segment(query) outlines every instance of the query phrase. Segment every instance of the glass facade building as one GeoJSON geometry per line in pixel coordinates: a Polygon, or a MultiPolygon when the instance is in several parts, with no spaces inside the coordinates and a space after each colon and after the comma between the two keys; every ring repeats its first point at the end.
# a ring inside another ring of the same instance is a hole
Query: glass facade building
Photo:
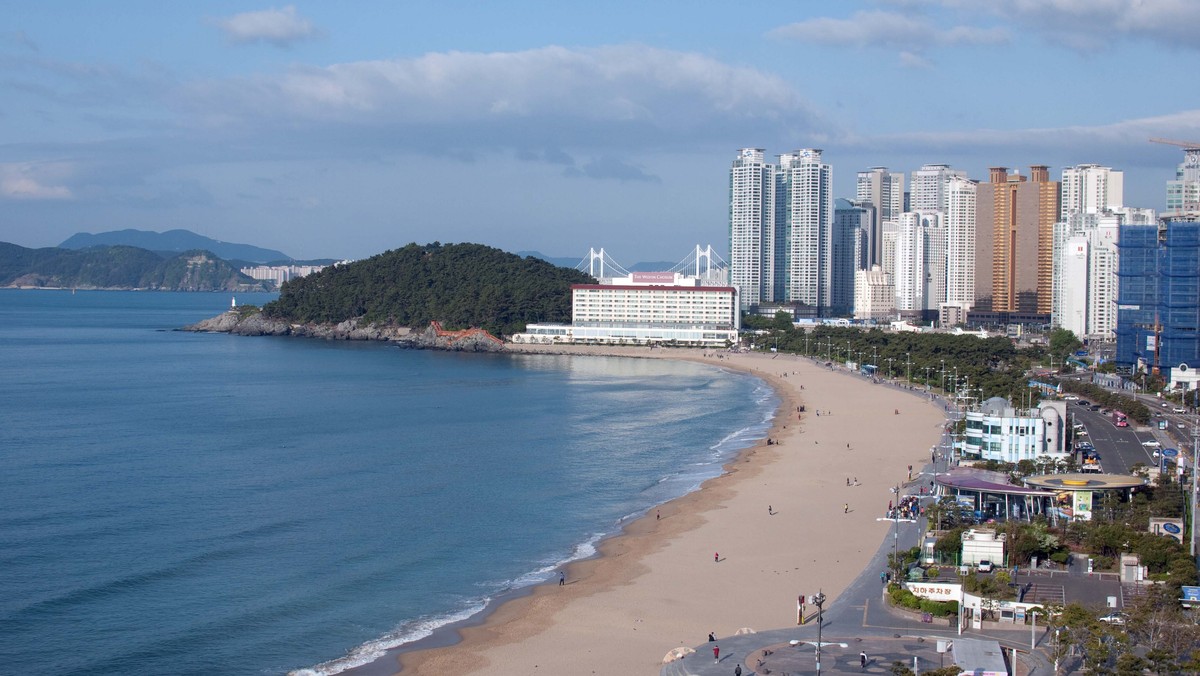
{"type": "Polygon", "coordinates": [[[1166,374],[1185,363],[1190,368],[1200,365],[1200,223],[1192,221],[1165,220],[1157,225],[1121,225],[1118,243],[1119,255],[1116,339],[1117,343],[1115,362],[1123,367],[1158,369],[1166,374]]]}

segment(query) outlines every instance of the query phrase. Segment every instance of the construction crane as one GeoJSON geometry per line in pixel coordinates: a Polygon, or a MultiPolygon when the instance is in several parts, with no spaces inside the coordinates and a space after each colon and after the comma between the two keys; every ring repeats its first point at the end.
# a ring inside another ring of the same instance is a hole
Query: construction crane
{"type": "Polygon", "coordinates": [[[1181,147],[1185,149],[1185,151],[1200,151],[1200,142],[1191,142],[1160,138],[1149,138],[1150,142],[1181,147]]]}

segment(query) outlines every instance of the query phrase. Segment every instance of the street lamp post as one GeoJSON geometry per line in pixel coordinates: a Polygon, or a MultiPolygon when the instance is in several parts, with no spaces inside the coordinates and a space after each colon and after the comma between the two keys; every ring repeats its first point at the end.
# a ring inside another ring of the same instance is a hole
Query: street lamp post
{"type": "Polygon", "coordinates": [[[894,524],[894,542],[893,565],[893,579],[898,585],[901,581],[900,574],[900,566],[898,554],[898,520],[901,497],[900,486],[898,484],[892,489],[895,495],[895,503],[892,511],[894,524]]]}
{"type": "Polygon", "coordinates": [[[925,383],[925,387],[927,391],[930,389],[929,379],[929,375],[931,368],[930,366],[926,366],[925,369],[926,374],[925,383]]]}
{"type": "Polygon", "coordinates": [[[906,374],[906,379],[911,385],[911,364],[910,353],[906,353],[906,365],[907,369],[906,374]]]}
{"type": "Polygon", "coordinates": [[[894,377],[894,370],[892,366],[895,358],[889,357],[885,360],[889,363],[888,375],[889,379],[894,377]]]}
{"type": "Polygon", "coordinates": [[[946,393],[946,378],[945,359],[940,359],[941,367],[941,389],[944,397],[946,393]]]}
{"type": "Polygon", "coordinates": [[[813,597],[813,601],[818,609],[818,639],[816,647],[816,672],[818,676],[821,674],[821,652],[822,640],[823,618],[823,604],[827,597],[820,591],[813,597]]]}

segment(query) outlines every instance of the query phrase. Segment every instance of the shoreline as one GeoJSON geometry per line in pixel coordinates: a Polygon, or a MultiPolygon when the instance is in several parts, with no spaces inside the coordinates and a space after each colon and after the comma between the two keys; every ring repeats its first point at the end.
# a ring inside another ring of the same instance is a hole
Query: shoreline
{"type": "Polygon", "coordinates": [[[510,353],[593,355],[690,360],[746,373],[760,379],[773,389],[780,402],[768,436],[779,444],[755,443],[743,449],[699,488],[634,519],[597,545],[597,555],[566,565],[567,586],[544,583],[505,594],[468,619],[441,627],[428,637],[387,651],[383,657],[343,673],[369,675],[400,672],[404,674],[523,673],[548,668],[550,673],[578,671],[587,664],[603,671],[657,672],[662,655],[677,645],[698,646],[710,630],[726,636],[742,625],[767,630],[795,623],[795,594],[816,592],[806,580],[820,578],[820,587],[832,601],[864,569],[888,529],[873,518],[876,506],[840,504],[849,494],[858,499],[867,485],[881,513],[888,494],[877,489],[904,481],[904,465],[919,463],[940,434],[944,413],[918,393],[876,385],[843,371],[826,369],[801,356],[712,352],[696,349],[605,348],[561,345],[510,349],[510,353]],[[921,416],[900,416],[905,435],[861,423],[879,415],[883,403],[924,404],[921,416]],[[827,547],[829,556],[810,558],[805,542],[826,546],[826,520],[840,517],[851,526],[841,542],[827,547]],[[866,415],[845,416],[849,428],[830,422],[839,415],[815,416],[818,403],[849,409],[857,394],[866,415]],[[854,468],[839,467],[837,448],[831,437],[847,438],[854,468]],[[833,469],[863,478],[853,486],[840,486],[833,469]],[[839,494],[813,509],[802,503],[820,494],[839,494]],[[728,626],[719,616],[735,610],[745,618],[728,626]],[[712,550],[720,542],[726,552],[715,567],[712,550]],[[915,434],[903,450],[883,448],[915,434]],[[809,409],[794,420],[799,405],[809,409]],[[874,447],[858,453],[860,442],[874,447]],[[804,383],[821,385],[805,391],[804,383]],[[816,449],[824,439],[827,450],[816,449]]]}

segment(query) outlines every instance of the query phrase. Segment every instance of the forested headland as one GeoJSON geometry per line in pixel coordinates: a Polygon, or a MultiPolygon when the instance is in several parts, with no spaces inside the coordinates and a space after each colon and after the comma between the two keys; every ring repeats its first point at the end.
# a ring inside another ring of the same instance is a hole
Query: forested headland
{"type": "Polygon", "coordinates": [[[204,250],[195,250],[166,255],[132,246],[100,246],[75,250],[55,247],[32,249],[0,241],[0,286],[31,288],[141,289],[172,291],[269,291],[272,283],[255,280],[243,274],[229,263],[204,250]]]}
{"type": "Polygon", "coordinates": [[[496,335],[509,335],[523,330],[528,322],[571,322],[571,285],[596,282],[589,275],[530,257],[525,258],[481,244],[443,244],[436,242],[423,245],[415,243],[365,259],[336,266],[284,283],[279,299],[263,307],[264,316],[302,323],[336,323],[357,318],[365,322],[419,328],[436,319],[449,329],[480,327],[496,335]]]}

